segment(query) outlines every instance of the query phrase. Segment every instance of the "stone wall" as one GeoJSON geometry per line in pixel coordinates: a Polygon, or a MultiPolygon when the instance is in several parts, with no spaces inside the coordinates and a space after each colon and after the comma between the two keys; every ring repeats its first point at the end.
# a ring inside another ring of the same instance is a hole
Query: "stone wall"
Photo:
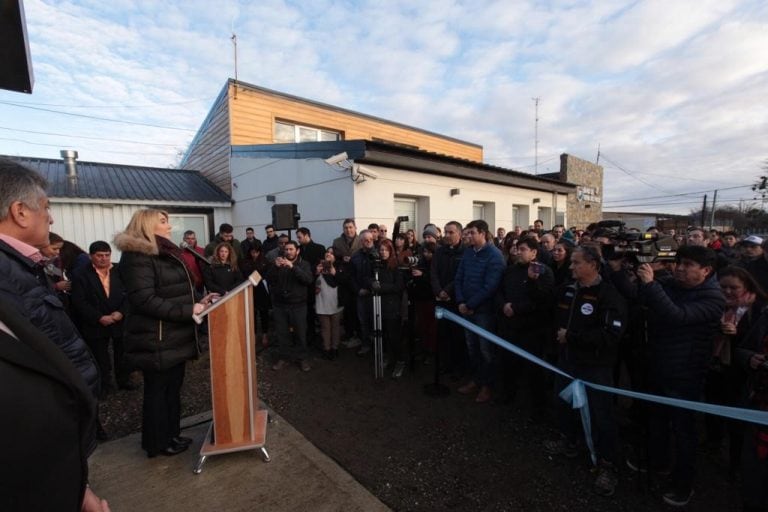
{"type": "Polygon", "coordinates": [[[565,153],[561,157],[561,161],[559,179],[563,181],[577,185],[577,192],[568,194],[566,211],[567,219],[567,227],[575,226],[580,229],[584,229],[588,224],[602,220],[603,188],[603,167],[565,153]]]}

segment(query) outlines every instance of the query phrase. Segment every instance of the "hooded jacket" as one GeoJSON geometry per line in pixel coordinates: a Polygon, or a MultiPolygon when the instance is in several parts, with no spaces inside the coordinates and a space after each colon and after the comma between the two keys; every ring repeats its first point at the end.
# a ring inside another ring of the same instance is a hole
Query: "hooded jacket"
{"type": "Polygon", "coordinates": [[[128,365],[151,370],[166,370],[199,355],[196,326],[192,318],[195,296],[192,277],[179,255],[169,247],[172,243],[158,237],[158,248],[145,240],[123,233],[115,237],[115,245],[121,252],[120,269],[127,295],[128,308],[125,318],[124,346],[128,365]]]}

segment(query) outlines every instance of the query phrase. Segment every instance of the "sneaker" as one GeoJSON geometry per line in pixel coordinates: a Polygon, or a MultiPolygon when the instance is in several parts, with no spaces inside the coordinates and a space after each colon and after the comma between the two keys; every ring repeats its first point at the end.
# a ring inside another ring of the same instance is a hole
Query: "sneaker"
{"type": "Polygon", "coordinates": [[[404,361],[397,361],[394,367],[392,374],[392,378],[395,379],[399,379],[403,374],[406,364],[404,361]]]}
{"type": "Polygon", "coordinates": [[[692,489],[686,490],[672,490],[663,494],[663,501],[669,505],[679,507],[686,506],[689,502],[694,493],[692,489]]]}
{"type": "Polygon", "coordinates": [[[272,369],[274,371],[278,371],[282,369],[285,365],[285,361],[281,359],[279,360],[273,364],[272,369]]]}
{"type": "MultiPolygon", "coordinates": [[[[626,464],[629,469],[635,472],[642,473],[648,473],[648,466],[645,460],[630,458],[626,458],[626,464]]],[[[659,476],[668,476],[671,474],[671,470],[668,468],[661,468],[657,469],[653,469],[652,472],[659,476]]]]}
{"type": "Polygon", "coordinates": [[[299,363],[300,369],[304,372],[309,372],[311,369],[311,367],[308,361],[304,360],[301,360],[299,363]]]}
{"type": "Polygon", "coordinates": [[[461,394],[470,394],[477,390],[478,388],[477,384],[473,381],[471,381],[466,384],[460,387],[459,387],[457,391],[461,394]]]}
{"type": "Polygon", "coordinates": [[[367,354],[371,351],[371,346],[369,345],[361,345],[359,350],[356,352],[357,356],[363,356],[367,354]]]}
{"type": "Polygon", "coordinates": [[[353,337],[346,340],[341,343],[345,348],[349,348],[350,349],[359,347],[362,343],[360,339],[355,337],[353,337]]]}
{"type": "Polygon", "coordinates": [[[615,467],[611,464],[600,460],[599,466],[596,468],[597,476],[594,483],[594,489],[597,495],[607,497],[612,496],[615,492],[615,488],[618,482],[615,467]]]}
{"type": "Polygon", "coordinates": [[[578,453],[577,447],[575,443],[569,443],[566,439],[562,437],[556,440],[545,440],[543,444],[545,452],[551,455],[562,455],[568,458],[573,458],[577,457],[578,453]]]}

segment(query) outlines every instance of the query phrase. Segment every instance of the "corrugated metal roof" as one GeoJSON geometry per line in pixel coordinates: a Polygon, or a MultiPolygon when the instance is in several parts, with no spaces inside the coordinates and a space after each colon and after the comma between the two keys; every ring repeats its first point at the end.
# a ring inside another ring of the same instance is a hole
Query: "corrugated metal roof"
{"type": "Polygon", "coordinates": [[[146,167],[77,161],[77,180],[73,182],[67,176],[63,160],[10,156],[0,156],[11,159],[39,172],[49,181],[48,196],[54,198],[73,198],[162,201],[197,203],[222,203],[231,204],[231,198],[198,172],[191,170],[146,167]]]}

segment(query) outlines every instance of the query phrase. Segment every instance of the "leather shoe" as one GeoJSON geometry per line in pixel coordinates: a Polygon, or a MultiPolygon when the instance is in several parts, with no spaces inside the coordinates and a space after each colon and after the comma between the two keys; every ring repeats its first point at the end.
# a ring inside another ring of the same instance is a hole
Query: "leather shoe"
{"type": "Polygon", "coordinates": [[[188,449],[189,445],[184,446],[178,445],[173,445],[173,444],[162,450],[160,452],[161,455],[170,456],[176,455],[185,451],[188,449]]]}
{"type": "Polygon", "coordinates": [[[180,436],[176,437],[175,437],[171,440],[173,445],[180,446],[187,446],[191,445],[193,441],[191,438],[180,436]]]}
{"type": "Polygon", "coordinates": [[[184,446],[176,445],[173,444],[168,447],[157,452],[147,452],[148,458],[155,458],[157,455],[172,456],[176,455],[185,451],[188,449],[188,445],[184,446]]]}

